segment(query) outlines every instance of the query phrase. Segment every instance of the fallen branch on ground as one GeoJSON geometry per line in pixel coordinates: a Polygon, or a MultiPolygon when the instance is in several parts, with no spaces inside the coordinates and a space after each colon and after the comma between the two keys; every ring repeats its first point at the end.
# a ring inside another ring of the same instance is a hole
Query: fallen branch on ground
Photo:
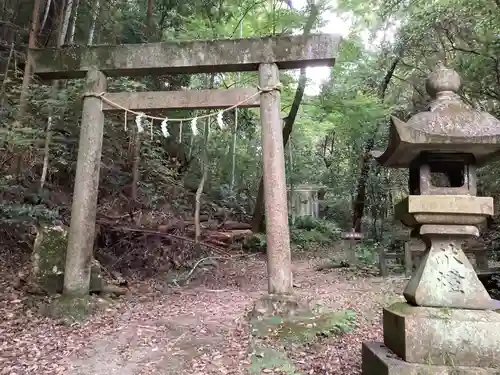
{"type": "MultiPolygon", "coordinates": [[[[100,224],[109,226],[111,230],[126,232],[134,232],[147,234],[176,239],[196,244],[195,240],[186,237],[158,231],[148,229],[134,228],[119,226],[120,227],[111,226],[107,223],[98,222],[100,224]]],[[[216,252],[217,252],[229,255],[224,249],[208,244],[204,242],[198,242],[197,245],[203,246],[216,252]]]]}
{"type": "Polygon", "coordinates": [[[125,295],[128,291],[128,289],[124,287],[121,287],[116,285],[108,284],[107,284],[102,287],[101,293],[106,294],[114,294],[118,296],[123,295],[125,295]]]}
{"type": "Polygon", "coordinates": [[[246,254],[243,254],[239,255],[235,255],[227,257],[210,256],[208,257],[203,258],[197,261],[193,267],[184,280],[184,282],[188,282],[191,276],[198,266],[203,262],[209,260],[230,260],[241,257],[248,257],[251,255],[246,254]]]}
{"type": "Polygon", "coordinates": [[[346,268],[350,267],[349,263],[345,262],[346,261],[342,261],[339,263],[331,263],[322,265],[315,267],[316,272],[317,271],[320,271],[332,269],[341,268],[346,268]]]}

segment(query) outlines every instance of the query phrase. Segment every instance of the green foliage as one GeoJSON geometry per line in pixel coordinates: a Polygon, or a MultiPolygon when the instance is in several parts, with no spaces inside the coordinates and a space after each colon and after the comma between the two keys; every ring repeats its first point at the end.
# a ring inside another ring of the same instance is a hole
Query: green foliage
{"type": "Polygon", "coordinates": [[[295,223],[295,228],[297,229],[310,230],[308,231],[318,228],[322,224],[323,224],[321,221],[314,218],[310,216],[303,216],[305,217],[300,217],[296,218],[295,223]]]}
{"type": "Polygon", "coordinates": [[[262,345],[254,345],[254,349],[251,358],[250,366],[248,370],[249,374],[261,375],[265,371],[270,371],[278,370],[282,373],[288,375],[302,375],[297,372],[292,360],[288,358],[287,354],[285,350],[262,345]]]}
{"type": "Polygon", "coordinates": [[[375,264],[378,259],[378,252],[380,248],[381,244],[371,239],[368,239],[363,241],[357,246],[356,251],[356,255],[358,260],[365,264],[370,265],[375,264]]]}
{"type": "Polygon", "coordinates": [[[340,238],[341,231],[334,223],[325,220],[315,219],[309,216],[297,218],[294,224],[291,228],[291,242],[298,249],[303,250],[307,250],[309,246],[328,246],[340,238]]]}
{"type": "Polygon", "coordinates": [[[285,348],[289,345],[308,345],[322,338],[341,335],[351,332],[355,325],[356,314],[351,309],[339,312],[325,311],[316,308],[310,311],[302,311],[293,317],[285,319],[279,316],[274,316],[262,319],[254,319],[250,322],[252,338],[252,353],[249,374],[260,374],[267,371],[278,370],[282,373],[290,375],[300,375],[296,370],[292,360],[288,356],[285,348]]]}
{"type": "Polygon", "coordinates": [[[251,330],[252,336],[260,338],[266,338],[277,341],[283,344],[294,344],[292,343],[304,344],[311,343],[319,337],[328,337],[332,335],[339,335],[351,332],[354,326],[356,315],[353,311],[349,310],[338,312],[315,310],[317,311],[303,311],[289,318],[283,318],[279,316],[273,316],[262,319],[255,319],[251,321],[251,330]]]}
{"type": "Polygon", "coordinates": [[[50,222],[58,218],[58,214],[57,211],[49,210],[43,205],[14,204],[6,203],[0,203],[0,222],[6,224],[36,224],[46,222],[50,222]]]}
{"type": "Polygon", "coordinates": [[[255,233],[250,236],[246,237],[245,241],[244,246],[247,250],[254,251],[265,252],[267,243],[266,240],[266,235],[262,233],[255,233]]]}
{"type": "MultiPolygon", "coordinates": [[[[360,172],[366,144],[373,140],[375,149],[386,148],[390,114],[405,119],[424,109],[429,99],[425,93],[424,78],[437,60],[443,60],[462,74],[463,87],[460,94],[467,103],[500,116],[500,77],[499,5],[492,0],[424,1],[399,2],[380,0],[370,3],[353,0],[340,0],[333,10],[336,16],[354,21],[349,36],[343,40],[330,79],[321,86],[320,95],[303,97],[286,151],[287,180],[290,185],[319,184],[327,187],[327,194],[321,204],[322,220],[298,219],[291,229],[292,242],[301,250],[316,244],[328,246],[339,237],[340,230],[350,230],[352,225],[352,201],[359,188],[360,172]],[[395,61],[396,66],[383,96],[380,92],[383,80],[395,61]]],[[[52,135],[47,183],[71,194],[76,165],[83,86],[83,80],[62,81],[55,97],[50,97],[50,86],[35,80],[29,88],[29,107],[24,118],[15,119],[22,79],[11,67],[0,115],[0,163],[2,175],[16,178],[0,181],[1,200],[15,204],[2,203],[1,214],[6,221],[52,220],[58,214],[39,206],[20,205],[20,196],[13,197],[12,190],[21,195],[38,184],[41,173],[48,109],[52,110],[52,135]],[[19,176],[27,181],[19,190],[12,186],[19,176]]],[[[299,33],[310,10],[289,8],[284,1],[231,1],[199,0],[189,1],[163,0],[153,3],[153,41],[175,41],[240,37],[250,37],[299,33]]],[[[262,156],[259,111],[254,109],[238,109],[238,123],[235,110],[224,113],[225,129],[219,129],[216,123],[210,124],[210,136],[206,149],[209,173],[204,192],[231,213],[247,220],[252,213],[262,171],[262,156]],[[235,162],[234,187],[232,183],[233,139],[236,139],[234,154],[235,162]]],[[[167,203],[176,209],[189,205],[179,190],[185,186],[194,191],[201,177],[204,133],[195,137],[185,122],[182,135],[177,127],[172,126],[170,143],[163,138],[158,122],[154,122],[152,140],[149,131],[142,138],[140,172],[141,199],[148,206],[162,207],[167,203]]],[[[392,205],[407,193],[407,171],[381,169],[369,160],[363,225],[366,239],[381,242],[387,239],[392,228],[392,205]]],[[[106,115],[101,172],[100,199],[123,197],[131,181],[131,147],[134,137],[134,123],[131,115],[125,125],[123,114],[106,115]]],[[[146,40],[147,1],[111,0],[101,6],[94,41],[102,44],[141,43],[146,40]]],[[[206,87],[207,77],[201,74],[189,76],[166,75],[140,78],[108,78],[109,92],[176,90],[182,88],[198,89],[206,87]]],[[[478,170],[481,194],[496,196],[500,194],[499,163],[495,163],[478,170]]],[[[93,2],[80,3],[74,44],[87,44],[92,17],[96,10],[93,2]]],[[[214,78],[216,88],[256,86],[258,81],[256,72],[217,74],[214,78]]],[[[283,83],[281,117],[287,116],[296,91],[297,74],[283,71],[280,78],[283,83]]],[[[29,30],[30,8],[21,11],[10,9],[15,19],[0,17],[2,23],[15,25],[18,30],[29,30]]],[[[254,235],[247,242],[246,246],[261,251],[266,247],[264,236],[254,235]]],[[[376,245],[362,242],[360,256],[370,262],[376,245]]],[[[157,116],[192,117],[196,112],[167,110],[157,116]]],[[[316,27],[324,23],[331,2],[317,2],[322,7],[316,27]]],[[[1,50],[0,65],[8,57],[1,50]]],[[[15,40],[27,40],[24,31],[15,40]]],[[[52,35],[46,41],[50,47],[55,39],[52,35]]]]}
{"type": "Polygon", "coordinates": [[[308,246],[317,245],[323,246],[329,244],[330,240],[328,236],[316,230],[306,230],[296,229],[291,231],[291,240],[292,244],[296,246],[297,249],[304,250],[308,250],[308,246]]]}
{"type": "Polygon", "coordinates": [[[91,296],[75,297],[62,295],[55,298],[38,303],[38,307],[41,314],[58,320],[61,323],[65,325],[72,326],[84,324],[86,320],[94,314],[107,308],[108,310],[111,306],[111,302],[102,298],[98,298],[91,296]]]}
{"type": "MultiPolygon", "coordinates": [[[[351,215],[351,203],[343,197],[339,197],[332,194],[327,197],[327,199],[319,204],[323,205],[323,216],[324,220],[326,220],[337,223],[339,227],[345,230],[349,230],[351,227],[352,218],[351,215]]],[[[342,187],[336,185],[338,190],[342,191],[342,187]]]]}

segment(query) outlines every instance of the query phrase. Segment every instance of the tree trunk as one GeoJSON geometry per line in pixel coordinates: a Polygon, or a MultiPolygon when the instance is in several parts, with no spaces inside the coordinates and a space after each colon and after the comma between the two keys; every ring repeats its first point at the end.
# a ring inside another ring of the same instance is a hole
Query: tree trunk
{"type": "Polygon", "coordinates": [[[89,31],[88,38],[88,45],[92,45],[93,43],[95,31],[99,13],[100,11],[100,0],[96,0],[95,3],[94,9],[92,11],[92,19],[89,31]]]}
{"type": "Polygon", "coordinates": [[[14,51],[14,46],[15,46],[14,42],[12,42],[5,68],[2,84],[0,90],[0,107],[1,109],[4,105],[5,101],[6,89],[7,85],[10,66],[14,51]]]}
{"type": "Polygon", "coordinates": [[[66,40],[66,36],[67,36],[73,8],[73,0],[67,0],[67,1],[62,22],[59,37],[59,46],[64,44],[66,40]]]}
{"type": "Polygon", "coordinates": [[[356,233],[360,233],[362,229],[362,220],[364,211],[366,195],[366,185],[368,180],[370,168],[369,162],[371,158],[370,153],[373,148],[374,143],[374,139],[370,138],[367,142],[365,146],[364,152],[362,157],[360,175],[358,179],[355,198],[354,199],[352,209],[352,227],[356,233]]]}
{"type": "Polygon", "coordinates": [[[199,243],[201,236],[200,214],[201,208],[201,196],[203,192],[204,187],[208,172],[208,149],[207,151],[209,133],[210,119],[206,117],[204,127],[204,146],[202,158],[202,177],[199,184],[196,192],[195,201],[195,213],[194,217],[195,227],[195,243],[199,243]]]}
{"type": "MultiPolygon", "coordinates": [[[[132,200],[137,201],[138,199],[138,186],[140,178],[140,162],[141,158],[140,151],[142,143],[142,134],[138,132],[135,133],[133,154],[132,177],[131,196],[132,200]]],[[[147,41],[150,42],[153,31],[153,0],[148,0],[147,6],[146,29],[147,41]]]]}
{"type": "Polygon", "coordinates": [[[140,162],[141,140],[141,135],[136,128],[133,133],[134,137],[133,139],[132,162],[132,177],[131,194],[131,198],[135,203],[138,199],[138,185],[140,177],[140,162]]]}
{"type": "Polygon", "coordinates": [[[74,15],[73,15],[71,24],[69,36],[68,40],[68,44],[74,44],[75,33],[76,29],[76,25],[78,17],[78,15],[80,0],[75,0],[74,7],[74,15]]]}
{"type": "Polygon", "coordinates": [[[235,182],[236,164],[236,152],[237,138],[237,134],[239,114],[239,109],[235,107],[235,119],[233,132],[232,136],[231,153],[231,168],[230,187],[231,191],[234,191],[235,182]]]}
{"type": "MultiPolygon", "coordinates": [[[[33,60],[31,55],[28,51],[26,61],[21,90],[20,97],[19,105],[17,113],[16,122],[20,123],[25,115],[29,91],[29,86],[31,82],[32,76],[33,64],[33,60]]],[[[41,5],[41,0],[35,0],[33,6],[31,26],[29,37],[28,48],[36,48],[37,41],[37,37],[39,26],[40,11],[41,5]]]]}
{"type": "Polygon", "coordinates": [[[191,160],[194,147],[194,144],[195,136],[192,132],[191,134],[189,147],[188,154],[188,160],[191,160]]]}
{"type": "MultiPolygon", "coordinates": [[[[237,135],[239,115],[239,109],[237,106],[235,109],[235,123],[232,137],[231,154],[232,160],[231,169],[231,173],[230,188],[233,192],[235,183],[236,163],[236,155],[237,135]]],[[[243,36],[243,18],[240,22],[240,28],[239,37],[242,38],[243,36]]],[[[237,82],[239,85],[241,78],[241,74],[239,71],[237,74],[237,82]]]]}
{"type": "MultiPolygon", "coordinates": [[[[370,169],[371,152],[373,149],[378,128],[367,141],[364,148],[361,165],[359,178],[358,178],[356,195],[352,207],[352,227],[356,233],[362,233],[362,221],[364,213],[366,194],[366,186],[368,181],[370,169]]],[[[386,91],[393,76],[396,68],[401,58],[404,50],[400,49],[399,53],[390,66],[380,86],[378,95],[380,102],[384,101],[386,91]]]]}
{"type": "Polygon", "coordinates": [[[290,204],[289,205],[289,209],[291,213],[291,224],[294,225],[295,223],[295,217],[294,200],[295,202],[294,195],[294,191],[293,170],[293,155],[292,144],[291,140],[288,144],[289,158],[289,186],[290,190],[289,191],[289,195],[290,199],[289,200],[290,204]]]}
{"type": "Polygon", "coordinates": [[[45,26],[50,10],[52,4],[52,0],[48,0],[46,5],[44,15],[41,23],[40,30],[43,30],[45,26]]]}
{"type": "MultiPolygon", "coordinates": [[[[200,239],[201,235],[200,215],[201,205],[201,196],[203,192],[204,185],[206,181],[208,172],[208,142],[210,127],[210,118],[205,118],[204,131],[204,141],[202,159],[202,177],[196,192],[195,201],[195,213],[194,217],[195,225],[195,242],[198,243],[200,239]]],[[[215,81],[215,74],[210,74],[210,80],[208,86],[209,89],[213,89],[215,81]]]]}
{"type": "MultiPolygon", "coordinates": [[[[52,136],[52,128],[54,119],[53,112],[53,107],[49,105],[49,112],[46,129],[44,151],[44,158],[43,163],[42,174],[40,178],[40,183],[39,192],[41,193],[43,189],[47,176],[49,164],[50,152],[50,147],[52,136]]],[[[57,48],[59,48],[63,45],[65,41],[67,36],[68,26],[70,22],[73,0],[69,0],[67,6],[66,10],[62,18],[62,21],[57,43],[57,48]]],[[[55,100],[59,86],[59,80],[54,80],[52,86],[50,93],[50,97],[55,100]]]]}
{"type": "Polygon", "coordinates": [[[153,26],[153,0],[148,0],[147,5],[147,28],[146,33],[148,41],[151,41],[152,36],[154,31],[153,26]]]}
{"type": "MultiPolygon", "coordinates": [[[[282,133],[283,137],[283,145],[286,146],[293,128],[294,123],[303,97],[305,88],[307,82],[306,69],[302,68],[300,72],[297,89],[288,115],[284,120],[284,125],[282,133]]],[[[265,216],[264,203],[264,189],[263,178],[261,177],[252,220],[252,232],[262,232],[265,230],[264,221],[265,216]]],[[[305,26],[303,35],[309,35],[319,13],[319,9],[315,4],[311,4],[311,11],[305,26]]]]}

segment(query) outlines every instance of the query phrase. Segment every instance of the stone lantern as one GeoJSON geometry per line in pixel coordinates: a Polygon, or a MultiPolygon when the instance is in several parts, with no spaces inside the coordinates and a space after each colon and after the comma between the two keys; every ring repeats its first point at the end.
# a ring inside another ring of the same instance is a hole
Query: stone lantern
{"type": "Polygon", "coordinates": [[[493,311],[492,301],[462,249],[463,240],[479,234],[477,226],[493,213],[493,198],[477,196],[476,168],[500,152],[500,121],[489,114],[475,110],[463,103],[457,93],[460,86],[460,77],[455,71],[440,65],[426,79],[426,90],[433,99],[427,110],[412,117],[406,123],[393,117],[388,146],[384,153],[374,153],[375,159],[384,166],[395,168],[409,168],[409,196],[395,206],[395,217],[412,229],[413,234],[423,240],[426,250],[418,268],[413,274],[404,291],[405,302],[396,303],[383,310],[384,343],[364,343],[362,353],[362,375],[405,374],[500,374],[500,315],[493,311]]]}

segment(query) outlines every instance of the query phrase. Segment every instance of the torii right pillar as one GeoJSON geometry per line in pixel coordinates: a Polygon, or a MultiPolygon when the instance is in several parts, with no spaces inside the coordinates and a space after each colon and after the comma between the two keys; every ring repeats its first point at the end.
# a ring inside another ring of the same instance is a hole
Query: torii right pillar
{"type": "Polygon", "coordinates": [[[427,93],[433,98],[428,111],[416,115],[405,123],[393,117],[387,151],[374,154],[379,163],[387,167],[409,168],[409,196],[395,207],[396,217],[417,232],[426,245],[426,250],[418,268],[413,274],[404,291],[405,302],[396,303],[383,310],[384,343],[364,343],[362,349],[362,375],[425,375],[429,374],[450,375],[491,375],[500,373],[500,315],[494,311],[493,302],[464,253],[461,245],[467,237],[480,235],[477,226],[493,213],[493,199],[489,197],[477,197],[476,168],[500,151],[500,121],[487,113],[476,111],[465,105],[457,94],[460,86],[460,76],[454,71],[439,64],[426,80],[427,93]]]}
{"type": "Polygon", "coordinates": [[[261,88],[260,109],[262,128],[263,172],[265,204],[267,243],[268,291],[270,295],[289,296],[293,294],[293,285],[291,267],[291,258],[290,237],[288,219],[284,149],[282,131],[282,121],[280,115],[280,89],[279,70],[277,65],[273,63],[261,63],[259,67],[259,84],[261,88]]]}

